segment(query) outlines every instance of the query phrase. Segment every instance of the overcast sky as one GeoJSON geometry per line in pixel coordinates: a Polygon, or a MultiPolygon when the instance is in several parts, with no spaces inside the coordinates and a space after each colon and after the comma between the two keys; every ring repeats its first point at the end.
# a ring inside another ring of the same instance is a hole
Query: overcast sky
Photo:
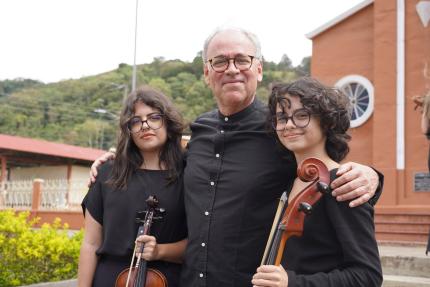
{"type": "MultiPolygon", "coordinates": [[[[46,83],[92,75],[115,69],[119,63],[133,64],[136,0],[0,0],[0,80],[19,78],[17,77],[36,79],[46,83]]],[[[361,2],[362,0],[267,0],[261,1],[231,0],[206,1],[202,0],[139,0],[138,23],[137,64],[148,63],[155,57],[191,61],[202,48],[203,42],[210,32],[221,25],[241,26],[257,34],[262,42],[262,51],[265,58],[278,63],[284,53],[292,59],[294,65],[298,65],[303,57],[311,55],[311,42],[305,35],[361,2]]]]}

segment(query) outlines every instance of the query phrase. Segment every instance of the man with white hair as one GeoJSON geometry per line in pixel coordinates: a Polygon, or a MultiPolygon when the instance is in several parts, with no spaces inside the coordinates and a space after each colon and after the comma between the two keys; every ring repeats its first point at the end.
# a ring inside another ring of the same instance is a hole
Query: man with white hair
{"type": "MultiPolygon", "coordinates": [[[[296,176],[296,164],[289,151],[279,149],[274,138],[267,131],[266,124],[267,106],[256,99],[257,84],[263,79],[263,69],[261,47],[257,37],[246,30],[235,28],[220,28],[208,37],[204,45],[203,55],[205,81],[211,89],[217,103],[217,109],[199,116],[191,125],[192,135],[187,148],[184,175],[184,194],[188,231],[188,243],[184,258],[181,280],[181,287],[227,287],[250,286],[252,276],[259,265],[272,223],[279,197],[296,176]]],[[[352,200],[349,205],[353,207],[369,201],[374,205],[379,195],[374,196],[377,186],[382,187],[382,176],[369,167],[354,163],[347,163],[340,166],[338,173],[340,175],[332,184],[333,194],[339,201],[352,200]]],[[[105,155],[93,164],[91,173],[92,181],[97,173],[96,167],[109,157],[105,155]]]]}
{"type": "MultiPolygon", "coordinates": [[[[184,175],[184,192],[188,230],[188,243],[183,264],[181,286],[210,286],[251,286],[251,278],[260,262],[280,195],[294,179],[296,166],[288,151],[279,149],[273,137],[268,134],[265,126],[267,113],[266,106],[256,99],[257,84],[263,79],[263,69],[261,49],[258,39],[255,35],[245,30],[233,28],[223,28],[215,31],[205,42],[203,53],[205,81],[213,92],[218,108],[199,117],[191,125],[192,135],[188,145],[184,175]]],[[[356,199],[350,203],[351,207],[367,202],[373,195],[378,184],[378,175],[373,169],[354,163],[346,163],[339,168],[340,177],[333,183],[333,194],[340,200],[356,199]]]]}

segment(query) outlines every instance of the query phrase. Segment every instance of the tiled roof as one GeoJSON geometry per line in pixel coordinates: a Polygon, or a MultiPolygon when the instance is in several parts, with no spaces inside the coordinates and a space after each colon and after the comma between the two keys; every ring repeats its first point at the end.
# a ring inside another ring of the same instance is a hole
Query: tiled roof
{"type": "Polygon", "coordinates": [[[24,152],[47,155],[80,160],[93,161],[101,155],[107,151],[102,150],[76,146],[58,143],[35,139],[8,135],[0,134],[0,150],[6,150],[24,152]]]}

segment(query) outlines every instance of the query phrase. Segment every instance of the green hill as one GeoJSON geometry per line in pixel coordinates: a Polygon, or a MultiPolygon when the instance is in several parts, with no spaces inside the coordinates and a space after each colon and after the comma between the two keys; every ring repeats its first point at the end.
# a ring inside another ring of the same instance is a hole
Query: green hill
{"type": "MultiPolygon", "coordinates": [[[[132,74],[132,67],[125,64],[119,64],[118,68],[112,71],[93,76],[47,84],[29,79],[20,79],[0,81],[0,133],[36,138],[82,146],[106,149],[115,145],[118,115],[122,104],[122,99],[129,93],[132,74]]],[[[215,103],[209,90],[204,82],[202,75],[202,60],[199,53],[192,62],[186,62],[179,60],[166,60],[162,58],[155,58],[152,63],[139,65],[137,71],[137,85],[147,84],[162,91],[172,99],[181,112],[186,123],[190,123],[196,116],[215,107],[215,103]]],[[[289,81],[300,75],[309,73],[309,64],[310,58],[305,58],[300,66],[292,67],[289,58],[285,55],[280,63],[264,62],[264,79],[258,91],[258,96],[266,101],[269,92],[268,87],[271,82],[289,81]]]]}

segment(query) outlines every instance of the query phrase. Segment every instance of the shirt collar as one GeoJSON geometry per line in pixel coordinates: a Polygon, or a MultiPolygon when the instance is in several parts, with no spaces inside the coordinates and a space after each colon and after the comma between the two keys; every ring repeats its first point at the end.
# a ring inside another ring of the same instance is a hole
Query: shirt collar
{"type": "Polygon", "coordinates": [[[223,115],[218,109],[218,116],[220,121],[226,123],[238,122],[239,121],[243,119],[253,112],[256,108],[258,103],[257,97],[255,97],[253,101],[249,106],[242,110],[236,113],[229,116],[227,116],[223,115]]]}

